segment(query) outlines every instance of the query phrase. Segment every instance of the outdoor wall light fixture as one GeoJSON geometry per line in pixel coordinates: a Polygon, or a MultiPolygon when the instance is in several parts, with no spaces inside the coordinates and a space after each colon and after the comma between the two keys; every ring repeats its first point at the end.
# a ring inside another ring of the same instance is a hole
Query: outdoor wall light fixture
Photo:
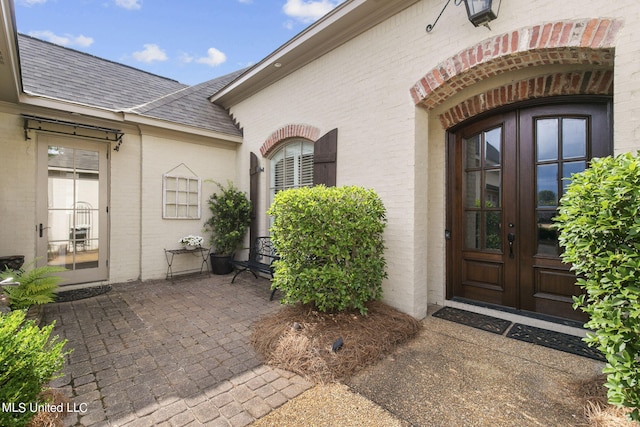
{"type": "MultiPolygon", "coordinates": [[[[468,19],[476,27],[482,25],[489,28],[489,22],[497,18],[498,12],[501,4],[501,0],[455,0],[454,2],[457,7],[463,2],[465,3],[468,19]]],[[[440,18],[442,14],[452,0],[448,0],[433,24],[429,24],[426,28],[426,32],[431,32],[440,18]]]]}

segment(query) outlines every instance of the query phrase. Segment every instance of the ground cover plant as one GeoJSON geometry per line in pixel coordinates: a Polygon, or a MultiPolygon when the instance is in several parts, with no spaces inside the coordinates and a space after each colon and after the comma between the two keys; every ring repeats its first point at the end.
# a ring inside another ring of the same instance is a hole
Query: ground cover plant
{"type": "Polygon", "coordinates": [[[356,309],[363,314],[367,311],[366,302],[380,299],[382,294],[382,280],[386,278],[383,233],[386,223],[386,212],[381,200],[374,191],[355,186],[327,187],[321,185],[287,190],[277,193],[268,214],[274,216],[271,231],[272,239],[280,259],[274,263],[275,271],[273,286],[282,292],[282,302],[312,304],[319,311],[326,312],[356,309]]]}
{"type": "Polygon", "coordinates": [[[28,309],[30,306],[49,303],[54,301],[55,291],[62,279],[54,274],[66,270],[62,267],[50,266],[33,267],[35,260],[23,268],[16,270],[7,269],[0,273],[0,280],[12,278],[14,282],[18,282],[19,286],[3,286],[2,291],[9,299],[9,305],[13,310],[22,309],[28,309]]]}
{"type": "Polygon", "coordinates": [[[564,249],[562,257],[565,262],[571,263],[578,276],[578,285],[586,292],[575,298],[574,308],[579,308],[590,316],[585,327],[594,331],[584,341],[597,348],[606,356],[607,394],[610,403],[621,406],[631,408],[630,417],[636,421],[640,419],[640,156],[627,153],[612,157],[594,159],[588,169],[581,173],[573,175],[561,203],[557,220],[560,243],[564,249]]]}

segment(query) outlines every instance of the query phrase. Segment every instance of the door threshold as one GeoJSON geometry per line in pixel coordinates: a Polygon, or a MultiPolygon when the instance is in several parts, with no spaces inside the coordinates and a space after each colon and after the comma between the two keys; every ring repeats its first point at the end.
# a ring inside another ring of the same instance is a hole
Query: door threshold
{"type": "Polygon", "coordinates": [[[588,330],[583,327],[583,323],[577,321],[513,309],[505,307],[488,304],[457,297],[451,300],[445,300],[443,305],[506,320],[513,322],[574,336],[585,337],[588,330]]]}
{"type": "Polygon", "coordinates": [[[60,284],[54,293],[83,289],[102,286],[108,284],[108,280],[102,280],[104,281],[99,281],[83,283],[75,284],[60,284]]]}

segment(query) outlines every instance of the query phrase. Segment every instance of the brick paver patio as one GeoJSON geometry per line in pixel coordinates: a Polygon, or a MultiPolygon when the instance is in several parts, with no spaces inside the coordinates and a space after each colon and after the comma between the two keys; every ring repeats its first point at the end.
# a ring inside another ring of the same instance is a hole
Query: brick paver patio
{"type": "Polygon", "coordinates": [[[268,281],[243,274],[231,285],[231,276],[203,276],[171,282],[162,280],[114,285],[111,292],[88,299],[44,306],[44,322],[57,321],[54,333],[68,340],[67,348],[74,349],[64,368],[64,377],[54,381],[53,386],[62,388],[76,410],[66,420],[66,425],[91,426],[180,426],[190,425],[246,426],[312,386],[299,376],[263,365],[249,342],[252,323],[263,315],[277,311],[281,305],[276,301],[269,302],[268,281]]]}

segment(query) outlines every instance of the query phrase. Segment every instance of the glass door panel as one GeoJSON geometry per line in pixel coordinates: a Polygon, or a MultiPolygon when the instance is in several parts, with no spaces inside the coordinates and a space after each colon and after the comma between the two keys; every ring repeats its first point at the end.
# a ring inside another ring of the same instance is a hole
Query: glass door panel
{"type": "Polygon", "coordinates": [[[466,249],[493,250],[502,250],[502,244],[501,232],[502,204],[502,127],[497,127],[472,136],[462,141],[465,148],[465,172],[463,178],[465,216],[464,240],[466,249]]]}
{"type": "Polygon", "coordinates": [[[536,160],[536,190],[537,200],[536,215],[538,227],[538,239],[537,254],[542,255],[557,257],[559,253],[558,237],[554,227],[552,219],[556,214],[556,210],[564,190],[569,183],[571,175],[583,171],[587,164],[587,118],[562,117],[540,118],[536,119],[535,145],[537,149],[536,160]]]}
{"type": "Polygon", "coordinates": [[[48,241],[48,264],[62,266],[71,270],[97,267],[99,257],[100,241],[97,232],[100,205],[99,194],[99,152],[65,147],[48,146],[48,214],[49,218],[48,241]]]}
{"type": "Polygon", "coordinates": [[[61,274],[66,279],[65,283],[79,283],[105,279],[107,275],[106,262],[106,144],[80,142],[49,135],[42,135],[38,138],[42,144],[39,149],[39,188],[47,188],[38,197],[40,225],[39,240],[38,246],[40,262],[46,259],[46,265],[65,267],[67,271],[61,274]]]}

